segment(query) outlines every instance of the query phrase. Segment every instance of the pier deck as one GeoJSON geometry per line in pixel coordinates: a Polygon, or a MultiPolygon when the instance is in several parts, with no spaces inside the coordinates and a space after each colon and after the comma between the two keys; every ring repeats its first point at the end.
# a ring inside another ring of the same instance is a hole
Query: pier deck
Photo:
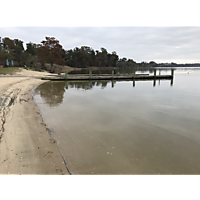
{"type": "Polygon", "coordinates": [[[153,75],[143,74],[137,75],[139,74],[131,75],[108,75],[104,74],[98,75],[93,74],[92,76],[88,75],[83,75],[77,74],[75,75],[67,75],[67,77],[63,75],[50,76],[42,77],[42,80],[50,80],[54,81],[54,80],[58,81],[58,80],[62,81],[69,80],[67,81],[76,80],[123,80],[127,79],[144,80],[151,80],[158,79],[156,80],[163,79],[173,79],[173,75],[153,75]]]}

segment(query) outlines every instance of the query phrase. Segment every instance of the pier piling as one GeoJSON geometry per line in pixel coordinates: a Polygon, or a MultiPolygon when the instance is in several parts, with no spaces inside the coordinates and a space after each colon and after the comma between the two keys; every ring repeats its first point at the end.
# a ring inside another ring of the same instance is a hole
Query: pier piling
{"type": "Polygon", "coordinates": [[[65,81],[65,87],[68,91],[68,81],[65,81]]]}
{"type": "Polygon", "coordinates": [[[156,78],[156,70],[154,70],[154,78],[156,78]]]}
{"type": "Polygon", "coordinates": [[[65,79],[67,80],[68,75],[68,71],[65,71],[65,79]]]}
{"type": "Polygon", "coordinates": [[[133,72],[133,80],[135,77],[135,69],[133,72]]]}
{"type": "Polygon", "coordinates": [[[92,78],[92,71],[89,71],[89,76],[91,80],[92,78]]]}
{"type": "Polygon", "coordinates": [[[174,74],[174,69],[171,69],[171,75],[173,78],[174,74]]]}

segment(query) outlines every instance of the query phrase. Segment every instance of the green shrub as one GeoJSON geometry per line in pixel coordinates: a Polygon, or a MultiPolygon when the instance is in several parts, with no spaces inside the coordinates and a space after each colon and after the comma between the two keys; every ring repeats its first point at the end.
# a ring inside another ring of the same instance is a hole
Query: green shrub
{"type": "Polygon", "coordinates": [[[50,71],[49,70],[46,66],[43,66],[42,69],[46,71],[50,71]]]}

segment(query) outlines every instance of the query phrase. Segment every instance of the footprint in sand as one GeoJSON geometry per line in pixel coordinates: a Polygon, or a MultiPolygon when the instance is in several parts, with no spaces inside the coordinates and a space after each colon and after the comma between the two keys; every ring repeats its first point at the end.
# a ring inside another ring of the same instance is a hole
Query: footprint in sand
{"type": "Polygon", "coordinates": [[[46,155],[44,157],[48,159],[50,159],[52,156],[53,152],[52,151],[48,151],[46,155]]]}

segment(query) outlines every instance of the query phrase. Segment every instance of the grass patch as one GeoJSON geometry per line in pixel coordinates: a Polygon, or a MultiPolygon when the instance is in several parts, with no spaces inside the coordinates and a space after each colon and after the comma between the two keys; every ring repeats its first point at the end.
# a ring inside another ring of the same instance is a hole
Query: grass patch
{"type": "Polygon", "coordinates": [[[7,68],[0,68],[0,74],[2,75],[6,75],[7,74],[12,75],[16,74],[16,73],[21,71],[22,70],[18,67],[11,67],[7,68]]]}

